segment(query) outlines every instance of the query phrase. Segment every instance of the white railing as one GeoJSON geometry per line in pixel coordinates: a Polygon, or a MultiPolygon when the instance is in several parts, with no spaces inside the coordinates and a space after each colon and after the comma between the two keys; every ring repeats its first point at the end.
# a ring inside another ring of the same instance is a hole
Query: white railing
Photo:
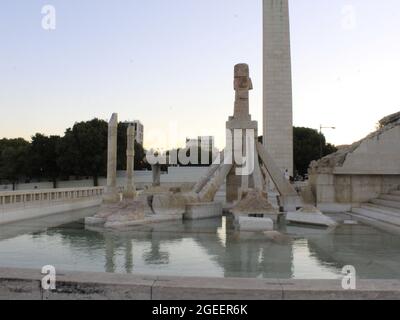
{"type": "Polygon", "coordinates": [[[62,202],[87,198],[92,198],[101,197],[105,191],[104,187],[90,187],[88,188],[79,188],[57,189],[30,190],[18,191],[12,191],[0,192],[0,209],[3,209],[11,207],[29,207],[37,205],[43,205],[47,203],[50,205],[62,202]]]}

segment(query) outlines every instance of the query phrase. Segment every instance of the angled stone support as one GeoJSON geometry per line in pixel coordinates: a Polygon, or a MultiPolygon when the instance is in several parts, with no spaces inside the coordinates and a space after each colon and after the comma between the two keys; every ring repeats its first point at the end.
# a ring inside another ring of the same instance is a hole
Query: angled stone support
{"type": "Polygon", "coordinates": [[[268,173],[276,187],[282,199],[283,205],[285,211],[292,211],[302,206],[302,201],[300,197],[294,188],[284,176],[284,175],[273,159],[261,143],[257,143],[257,151],[268,173]]]}

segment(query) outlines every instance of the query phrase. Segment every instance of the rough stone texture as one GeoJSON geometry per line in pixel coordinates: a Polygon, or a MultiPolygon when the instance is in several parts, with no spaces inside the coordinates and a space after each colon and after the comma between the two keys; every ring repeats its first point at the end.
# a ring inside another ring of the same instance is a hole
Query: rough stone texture
{"type": "Polygon", "coordinates": [[[332,154],[318,161],[314,161],[310,166],[309,173],[311,190],[315,196],[319,208],[321,208],[327,204],[346,204],[350,206],[359,204],[370,200],[377,197],[381,194],[387,193],[396,188],[400,185],[400,120],[397,114],[386,117],[381,122],[381,127],[376,131],[359,141],[350,146],[341,148],[338,152],[332,154]]]}
{"type": "Polygon", "coordinates": [[[226,179],[226,201],[231,204],[239,199],[239,188],[246,189],[250,187],[255,187],[262,188],[263,184],[261,173],[259,166],[257,153],[255,149],[255,144],[258,137],[258,123],[251,120],[251,116],[249,112],[249,91],[253,89],[252,82],[250,78],[249,67],[247,64],[237,64],[234,69],[234,87],[235,93],[234,114],[225,125],[231,135],[227,135],[226,149],[233,160],[233,165],[226,179]],[[242,168],[237,164],[238,159],[231,154],[239,155],[246,158],[247,163],[244,165],[248,166],[248,163],[253,163],[255,169],[250,174],[242,173],[242,168]]]}
{"type": "Polygon", "coordinates": [[[223,212],[222,207],[222,203],[215,202],[212,202],[208,203],[198,203],[188,204],[186,207],[186,212],[184,215],[184,219],[191,220],[195,220],[211,218],[216,217],[222,217],[223,212]]]}
{"type": "Polygon", "coordinates": [[[282,294],[280,284],[278,280],[270,279],[223,279],[199,278],[159,277],[153,288],[153,300],[180,300],[184,299],[193,300],[270,300],[278,300],[282,299],[282,294]]]}
{"type": "Polygon", "coordinates": [[[105,203],[114,203],[119,201],[119,195],[117,191],[116,183],[117,161],[117,144],[118,122],[118,116],[115,112],[111,118],[109,123],[108,130],[108,138],[107,161],[107,187],[103,199],[105,203]]]}
{"type": "Polygon", "coordinates": [[[355,300],[400,300],[400,280],[357,280],[357,290],[343,290],[341,286],[341,279],[333,280],[289,280],[267,279],[213,278],[179,277],[166,277],[114,274],[106,273],[66,272],[58,271],[55,291],[45,291],[41,289],[41,280],[43,276],[38,270],[0,268],[0,299],[6,299],[13,300],[17,299],[70,300],[74,299],[91,300],[114,300],[118,299],[129,300],[246,300],[293,300],[300,299],[305,300],[318,299],[325,300],[329,299],[342,300],[346,299],[355,300]]]}
{"type": "Polygon", "coordinates": [[[260,215],[264,215],[264,217],[269,217],[273,220],[276,221],[279,214],[279,210],[271,205],[268,200],[268,195],[264,192],[256,190],[249,190],[243,194],[243,198],[235,205],[231,211],[235,216],[239,216],[260,215]]]}
{"type": "Polygon", "coordinates": [[[262,162],[280,195],[282,205],[285,211],[295,210],[303,205],[303,201],[297,193],[295,189],[285,177],[277,165],[272,157],[269,153],[263,146],[260,142],[256,144],[258,154],[262,161],[262,162]]]}
{"type": "Polygon", "coordinates": [[[384,127],[393,123],[395,123],[400,120],[400,112],[396,112],[398,113],[395,113],[385,117],[379,121],[380,126],[383,127],[384,127]]]}
{"type": "Polygon", "coordinates": [[[310,167],[310,173],[328,174],[369,175],[400,175],[400,117],[393,115],[384,118],[387,120],[381,120],[385,125],[380,128],[363,139],[349,146],[341,148],[335,153],[329,155],[318,161],[314,161],[310,167]]]}
{"type": "Polygon", "coordinates": [[[268,218],[255,218],[251,217],[239,216],[236,220],[236,224],[239,231],[244,232],[252,232],[269,231],[273,231],[274,229],[274,223],[272,219],[268,218]]]}
{"type": "Polygon", "coordinates": [[[144,206],[143,202],[139,201],[124,201],[118,213],[114,214],[110,216],[106,219],[105,227],[110,227],[123,226],[133,221],[141,220],[145,219],[144,206]]]}
{"type": "Polygon", "coordinates": [[[149,276],[139,276],[133,275],[129,276],[113,274],[99,273],[73,272],[64,273],[57,275],[56,290],[52,291],[43,291],[43,299],[46,300],[130,300],[151,300],[151,288],[157,278],[149,276]]]}
{"type": "Polygon", "coordinates": [[[136,192],[136,191],[133,178],[134,170],[134,157],[135,153],[134,149],[135,135],[135,130],[133,125],[129,125],[127,131],[127,148],[126,152],[127,156],[127,163],[126,188],[124,192],[124,199],[130,199],[130,200],[134,199],[136,192]]]}
{"type": "Polygon", "coordinates": [[[85,224],[88,226],[98,225],[102,225],[105,227],[122,227],[130,224],[135,221],[141,221],[145,219],[145,204],[143,200],[124,200],[118,203],[114,204],[102,204],[100,210],[97,214],[92,217],[85,217],[85,224]]]}
{"type": "Polygon", "coordinates": [[[289,18],[288,0],[263,0],[264,20],[263,32],[264,36],[264,55],[263,53],[264,79],[263,87],[264,105],[263,109],[264,115],[263,120],[264,130],[264,145],[283,173],[286,168],[292,176],[293,174],[293,130],[292,89],[291,66],[290,41],[289,18]]]}
{"type": "Polygon", "coordinates": [[[0,300],[41,300],[41,292],[40,285],[39,281],[30,280],[8,279],[0,279],[0,300]]]}
{"type": "Polygon", "coordinates": [[[161,183],[161,168],[160,164],[154,164],[156,165],[152,165],[152,186],[155,187],[159,187],[161,183]]]}
{"type": "Polygon", "coordinates": [[[153,209],[156,214],[166,214],[164,215],[173,214],[184,214],[186,210],[186,206],[188,202],[184,195],[180,194],[175,194],[170,193],[166,194],[158,194],[154,195],[152,205],[153,209]]]}
{"type": "Polygon", "coordinates": [[[399,300],[400,296],[396,291],[400,289],[398,281],[390,280],[358,280],[356,290],[343,290],[341,286],[341,279],[336,280],[280,280],[284,294],[284,299],[287,300],[399,300]]]}

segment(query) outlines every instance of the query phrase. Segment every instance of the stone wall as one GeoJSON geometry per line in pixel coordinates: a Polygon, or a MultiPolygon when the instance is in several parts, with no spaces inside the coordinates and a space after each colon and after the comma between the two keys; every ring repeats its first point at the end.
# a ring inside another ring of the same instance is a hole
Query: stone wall
{"type": "Polygon", "coordinates": [[[348,174],[344,175],[330,174],[325,173],[321,174],[314,174],[310,175],[309,184],[317,202],[317,206],[325,211],[338,211],[349,210],[352,206],[367,202],[377,197],[381,194],[389,193],[391,191],[398,188],[400,184],[400,175],[352,175],[348,174]]]}
{"type": "MultiPolygon", "coordinates": [[[[197,182],[206,172],[208,168],[200,167],[170,167],[168,173],[161,173],[161,183],[166,184],[193,183],[197,182]]],[[[135,171],[134,177],[137,188],[141,189],[148,185],[152,184],[152,171],[135,171]]],[[[58,188],[72,188],[93,187],[93,179],[85,179],[83,180],[78,180],[62,181],[58,182],[58,188]]],[[[53,182],[33,182],[32,183],[22,184],[16,184],[16,190],[53,189],[53,182]]],[[[125,177],[126,172],[124,171],[117,171],[117,185],[121,187],[126,185],[125,177]]],[[[12,190],[12,185],[0,185],[0,191],[8,191],[12,190]]],[[[99,186],[106,186],[106,178],[99,178],[99,186]]]]}
{"type": "Polygon", "coordinates": [[[123,275],[103,273],[61,272],[56,279],[56,289],[52,291],[44,291],[41,286],[41,281],[43,277],[38,270],[0,268],[0,300],[194,300],[293,300],[297,299],[306,300],[400,300],[400,280],[357,280],[357,290],[342,290],[342,279],[332,280],[292,280],[268,279],[177,277],[166,277],[131,275],[123,275]]]}
{"type": "Polygon", "coordinates": [[[315,197],[317,205],[320,209],[327,211],[338,211],[349,210],[351,206],[370,201],[382,194],[388,193],[400,186],[400,113],[388,116],[380,121],[380,128],[363,139],[349,146],[342,148],[337,152],[311,164],[309,171],[309,185],[315,197]]]}

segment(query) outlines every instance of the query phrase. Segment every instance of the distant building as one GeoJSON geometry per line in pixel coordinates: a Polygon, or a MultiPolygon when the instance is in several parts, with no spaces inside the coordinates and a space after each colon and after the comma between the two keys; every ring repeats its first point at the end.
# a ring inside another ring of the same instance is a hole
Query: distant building
{"type": "Polygon", "coordinates": [[[143,145],[144,141],[144,127],[142,123],[140,121],[136,120],[134,121],[127,121],[123,123],[126,125],[133,125],[135,129],[135,141],[140,144],[143,145]]]}

